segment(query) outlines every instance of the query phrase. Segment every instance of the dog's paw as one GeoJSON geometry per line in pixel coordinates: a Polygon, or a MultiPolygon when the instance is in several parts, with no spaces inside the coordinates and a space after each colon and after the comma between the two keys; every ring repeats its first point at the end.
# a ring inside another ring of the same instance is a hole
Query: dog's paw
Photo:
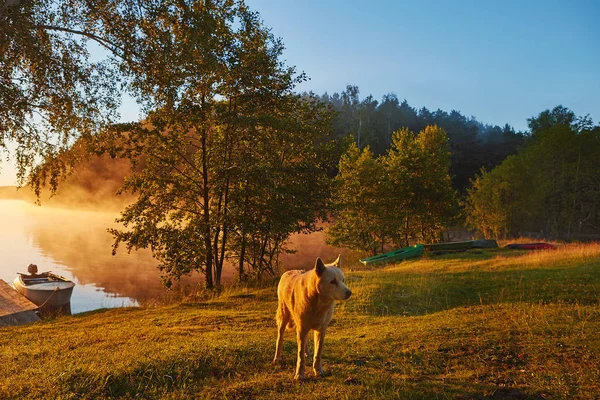
{"type": "Polygon", "coordinates": [[[317,378],[320,378],[329,376],[332,374],[328,371],[324,371],[323,369],[314,369],[314,373],[317,378]]]}
{"type": "Polygon", "coordinates": [[[297,374],[294,376],[294,380],[298,382],[301,382],[306,380],[306,378],[304,374],[303,373],[301,374],[297,374]]]}

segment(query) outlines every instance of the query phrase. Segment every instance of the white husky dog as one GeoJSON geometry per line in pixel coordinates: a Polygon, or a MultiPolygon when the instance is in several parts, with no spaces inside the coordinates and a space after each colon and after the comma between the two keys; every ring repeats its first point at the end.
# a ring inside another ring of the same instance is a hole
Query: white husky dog
{"type": "Polygon", "coordinates": [[[321,359],[324,337],[334,310],[335,300],[347,300],[353,294],[345,284],[345,277],[340,267],[341,261],[339,256],[334,263],[325,265],[321,259],[317,258],[315,268],[308,271],[294,270],[286,272],[282,275],[278,287],[278,305],[276,318],[278,327],[278,334],[274,364],[282,360],[281,352],[284,333],[287,325],[296,327],[298,348],[297,365],[294,379],[301,380],[305,378],[305,356],[309,330],[315,330],[314,339],[315,345],[313,367],[315,375],[322,376],[323,372],[321,359]]]}

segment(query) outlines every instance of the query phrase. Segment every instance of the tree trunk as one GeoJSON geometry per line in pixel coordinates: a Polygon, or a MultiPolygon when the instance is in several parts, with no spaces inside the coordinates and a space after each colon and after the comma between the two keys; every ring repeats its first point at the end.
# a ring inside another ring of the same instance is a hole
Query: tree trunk
{"type": "Polygon", "coordinates": [[[245,233],[242,233],[242,240],[240,252],[239,257],[239,261],[238,272],[240,281],[245,281],[246,279],[244,267],[244,263],[246,244],[246,240],[245,233]]]}
{"type": "Polygon", "coordinates": [[[266,235],[262,244],[259,257],[259,264],[258,273],[257,277],[259,282],[263,271],[266,268],[263,268],[264,261],[264,257],[266,252],[266,248],[268,241],[268,236],[266,235]]]}
{"type": "Polygon", "coordinates": [[[362,121],[362,117],[359,117],[359,124],[357,134],[357,146],[360,150],[361,148],[361,133],[362,121]]]}
{"type": "Polygon", "coordinates": [[[228,234],[229,228],[228,230],[227,217],[228,198],[229,188],[229,179],[227,179],[227,185],[225,191],[224,205],[223,212],[222,234],[221,249],[218,264],[217,285],[220,285],[224,261],[226,245],[227,241],[228,234]]]}
{"type": "Polygon", "coordinates": [[[241,230],[241,246],[239,256],[239,265],[238,269],[239,277],[240,281],[244,281],[246,278],[244,267],[246,247],[247,246],[246,233],[246,220],[248,209],[249,196],[246,191],[246,194],[244,200],[244,207],[242,223],[241,230]]]}
{"type": "Polygon", "coordinates": [[[409,246],[409,237],[410,239],[409,230],[409,224],[410,218],[408,214],[406,215],[405,230],[405,246],[409,246]]]}
{"type": "Polygon", "coordinates": [[[573,192],[573,198],[572,205],[569,217],[568,227],[567,234],[567,239],[571,239],[571,230],[572,226],[573,216],[575,212],[576,205],[576,201],[578,189],[577,186],[578,186],[579,174],[581,159],[581,152],[580,154],[579,152],[577,165],[574,185],[573,192]]]}
{"type": "MultiPolygon", "coordinates": [[[[218,286],[220,285],[220,275],[219,254],[219,239],[221,231],[221,225],[218,225],[215,230],[214,237],[212,244],[213,248],[212,250],[214,259],[213,261],[214,265],[214,273],[215,285],[218,286]]],[[[219,198],[216,214],[216,221],[219,221],[221,211],[222,201],[222,194],[219,198]]]]}
{"type": "Polygon", "coordinates": [[[201,143],[202,149],[202,166],[203,188],[203,214],[205,227],[204,228],[204,238],[206,250],[206,287],[210,289],[214,288],[213,275],[213,258],[210,221],[210,202],[209,183],[207,159],[207,139],[208,133],[205,128],[202,133],[201,143]]]}

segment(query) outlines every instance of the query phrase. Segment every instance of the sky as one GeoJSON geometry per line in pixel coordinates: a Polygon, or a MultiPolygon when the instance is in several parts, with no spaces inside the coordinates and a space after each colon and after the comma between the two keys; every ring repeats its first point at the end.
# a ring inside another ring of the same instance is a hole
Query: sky
{"type": "Polygon", "coordinates": [[[299,88],[319,94],[343,91],[347,84],[358,85],[361,99],[371,94],[378,100],[391,91],[417,109],[424,106],[430,109],[457,110],[484,123],[503,125],[507,123],[519,130],[527,130],[527,119],[560,104],[569,108],[579,116],[589,114],[597,124],[600,118],[600,1],[555,1],[551,0],[501,1],[492,0],[466,1],[390,1],[316,0],[298,2],[265,0],[247,0],[247,4],[260,13],[264,22],[286,45],[284,56],[288,63],[307,73],[311,79],[299,88]]]}
{"type": "MultiPolygon", "coordinates": [[[[527,130],[527,119],[558,105],[568,107],[578,116],[589,115],[597,124],[600,120],[600,1],[506,0],[452,1],[354,0],[245,0],[249,7],[260,13],[265,25],[285,43],[284,61],[307,74],[310,80],[298,86],[298,91],[312,91],[317,94],[342,92],[348,84],[359,86],[361,99],[371,94],[377,101],[390,92],[418,109],[424,106],[431,110],[457,110],[484,123],[499,125],[509,124],[517,130],[527,130]]],[[[128,98],[121,110],[123,120],[136,120],[138,111],[134,102],[128,98]]],[[[5,161],[0,172],[0,186],[15,183],[12,168],[5,161]]]]}

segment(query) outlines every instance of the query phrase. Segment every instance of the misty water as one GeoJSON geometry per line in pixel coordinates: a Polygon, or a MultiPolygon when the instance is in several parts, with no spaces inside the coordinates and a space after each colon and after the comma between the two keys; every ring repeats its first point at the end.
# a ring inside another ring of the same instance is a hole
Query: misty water
{"type": "MultiPolygon", "coordinates": [[[[71,312],[76,313],[101,308],[128,306],[136,306],[140,300],[157,296],[165,290],[161,284],[156,262],[149,251],[140,251],[129,254],[124,250],[112,256],[112,236],[107,232],[107,228],[117,226],[113,223],[118,213],[81,211],[37,206],[23,201],[15,200],[0,200],[0,279],[12,284],[18,272],[26,273],[28,264],[32,263],[37,264],[39,271],[51,271],[70,279],[76,283],[71,300],[71,312]]],[[[200,275],[186,280],[188,284],[197,284],[200,280],[200,275]]]]}
{"type": "MultiPolygon", "coordinates": [[[[112,238],[106,228],[118,226],[113,221],[119,215],[115,212],[95,212],[39,206],[20,200],[0,200],[0,278],[11,285],[18,272],[26,273],[28,264],[37,264],[39,272],[50,271],[70,279],[76,283],[71,300],[71,312],[77,313],[96,309],[139,305],[140,301],[157,297],[166,291],[160,282],[160,272],[157,268],[157,261],[153,259],[149,251],[139,251],[128,254],[125,249],[120,249],[114,257],[111,253],[112,238]]],[[[331,262],[340,250],[326,246],[322,231],[308,236],[300,235],[293,238],[293,246],[299,250],[296,254],[283,256],[283,263],[286,268],[311,268],[317,255],[331,262]]],[[[200,274],[196,273],[182,280],[181,285],[199,285],[204,281],[200,274]]],[[[233,268],[224,270],[223,281],[230,282],[235,278],[233,268]]]]}

